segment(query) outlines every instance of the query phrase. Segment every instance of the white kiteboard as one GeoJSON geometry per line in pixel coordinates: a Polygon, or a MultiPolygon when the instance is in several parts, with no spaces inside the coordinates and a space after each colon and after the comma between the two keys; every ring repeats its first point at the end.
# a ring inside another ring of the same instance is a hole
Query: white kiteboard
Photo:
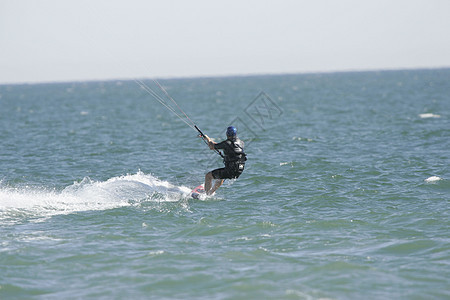
{"type": "Polygon", "coordinates": [[[206,196],[206,192],[205,192],[203,184],[202,184],[198,186],[191,191],[191,197],[195,199],[200,199],[201,196],[206,196]]]}

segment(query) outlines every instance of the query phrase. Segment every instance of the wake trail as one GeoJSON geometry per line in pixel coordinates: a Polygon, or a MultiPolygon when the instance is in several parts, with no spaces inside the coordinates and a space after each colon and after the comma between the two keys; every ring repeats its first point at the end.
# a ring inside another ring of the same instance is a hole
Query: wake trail
{"type": "Polygon", "coordinates": [[[191,189],[184,186],[177,186],[140,171],[135,174],[114,177],[104,181],[93,181],[87,177],[80,181],[68,186],[61,191],[40,188],[0,186],[0,223],[22,216],[45,218],[56,215],[73,213],[82,211],[105,210],[128,206],[138,205],[148,202],[177,202],[187,200],[190,194],[191,189]]]}

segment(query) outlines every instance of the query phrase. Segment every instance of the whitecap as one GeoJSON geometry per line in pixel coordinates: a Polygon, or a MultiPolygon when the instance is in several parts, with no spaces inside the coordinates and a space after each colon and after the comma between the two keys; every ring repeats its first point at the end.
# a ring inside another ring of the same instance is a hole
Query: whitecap
{"type": "Polygon", "coordinates": [[[152,251],[148,252],[149,257],[150,256],[154,256],[161,255],[165,253],[165,251],[161,250],[154,250],[156,251],[152,251]]]}
{"type": "Polygon", "coordinates": [[[437,176],[432,176],[424,180],[425,182],[430,183],[435,182],[443,179],[437,176]]]}
{"type": "Polygon", "coordinates": [[[294,162],[280,162],[280,166],[291,165],[289,166],[294,167],[294,162]]]}
{"type": "Polygon", "coordinates": [[[422,118],[440,118],[441,116],[437,114],[429,113],[422,113],[424,114],[419,114],[419,117],[422,118]]]}
{"type": "Polygon", "coordinates": [[[310,138],[306,138],[298,137],[294,136],[292,139],[292,140],[305,141],[309,142],[313,142],[314,140],[310,138]]]}

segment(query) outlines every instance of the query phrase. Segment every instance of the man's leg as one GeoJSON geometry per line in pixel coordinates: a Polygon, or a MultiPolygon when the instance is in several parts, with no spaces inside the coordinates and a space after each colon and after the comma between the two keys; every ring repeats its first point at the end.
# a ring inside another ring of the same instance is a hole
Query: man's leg
{"type": "Polygon", "coordinates": [[[205,184],[204,186],[206,194],[209,195],[209,190],[211,189],[213,177],[212,174],[212,172],[208,172],[205,176],[205,184]]]}
{"type": "Polygon", "coordinates": [[[210,195],[212,194],[223,184],[224,180],[224,179],[217,179],[213,187],[209,193],[206,194],[210,195]]]}

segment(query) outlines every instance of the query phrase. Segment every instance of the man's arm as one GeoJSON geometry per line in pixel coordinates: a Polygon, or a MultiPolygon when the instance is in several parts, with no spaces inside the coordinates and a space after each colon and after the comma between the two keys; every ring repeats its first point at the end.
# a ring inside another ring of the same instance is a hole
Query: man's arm
{"type": "Polygon", "coordinates": [[[212,139],[208,137],[210,136],[204,135],[207,141],[208,141],[208,145],[211,150],[214,150],[214,146],[216,143],[211,140],[212,139]]]}

